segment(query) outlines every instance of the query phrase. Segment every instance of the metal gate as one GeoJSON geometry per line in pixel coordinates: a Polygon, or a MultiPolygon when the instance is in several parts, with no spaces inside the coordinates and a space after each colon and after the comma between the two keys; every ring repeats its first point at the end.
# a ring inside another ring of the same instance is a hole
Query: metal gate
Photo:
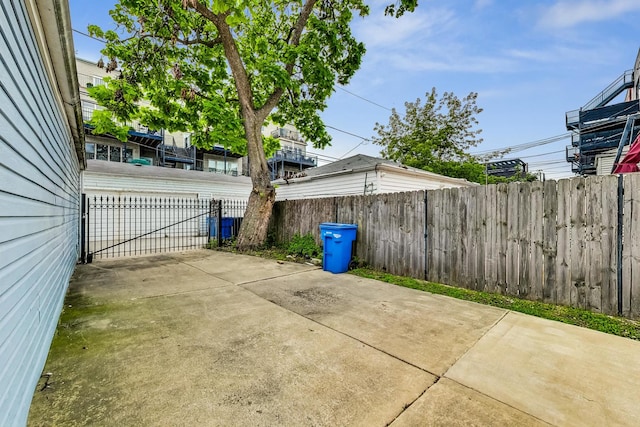
{"type": "Polygon", "coordinates": [[[89,263],[98,258],[107,258],[199,249],[205,247],[213,240],[217,245],[236,236],[246,209],[246,201],[208,200],[190,198],[99,196],[87,197],[83,194],[82,243],[82,262],[89,263]]]}

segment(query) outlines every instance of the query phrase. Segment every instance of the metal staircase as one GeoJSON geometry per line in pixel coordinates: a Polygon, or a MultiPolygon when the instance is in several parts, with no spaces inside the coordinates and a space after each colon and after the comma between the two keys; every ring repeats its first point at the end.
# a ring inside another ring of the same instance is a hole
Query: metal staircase
{"type": "Polygon", "coordinates": [[[620,149],[636,136],[638,130],[635,125],[640,107],[638,100],[626,101],[607,105],[626,90],[634,87],[634,70],[627,70],[581,108],[567,112],[565,116],[567,130],[573,131],[571,146],[567,147],[566,160],[571,163],[573,172],[587,175],[596,173],[596,156],[608,150],[616,148],[620,149]]]}
{"type": "Polygon", "coordinates": [[[627,70],[597,95],[589,101],[581,108],[577,110],[573,110],[566,113],[566,120],[567,128],[575,128],[579,125],[581,113],[604,106],[614,99],[625,90],[632,88],[634,83],[633,70],[627,70]]]}

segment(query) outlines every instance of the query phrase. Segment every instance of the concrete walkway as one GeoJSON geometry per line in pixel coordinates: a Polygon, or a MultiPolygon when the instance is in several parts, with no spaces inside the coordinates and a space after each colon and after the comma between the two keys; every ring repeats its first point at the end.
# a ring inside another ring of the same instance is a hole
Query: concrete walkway
{"type": "Polygon", "coordinates": [[[640,342],[472,303],[439,296],[348,275],[334,275],[309,266],[210,251],[106,261],[78,267],[71,284],[65,311],[44,372],[52,373],[46,385],[44,377],[34,396],[28,424],[34,426],[92,425],[207,426],[309,426],[550,425],[565,426],[640,425],[640,342]]]}

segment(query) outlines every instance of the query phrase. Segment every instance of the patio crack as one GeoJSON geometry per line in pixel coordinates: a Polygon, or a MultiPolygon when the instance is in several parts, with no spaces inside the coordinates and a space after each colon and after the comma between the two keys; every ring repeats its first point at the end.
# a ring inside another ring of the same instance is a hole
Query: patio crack
{"type": "MultiPolygon", "coordinates": [[[[432,372],[422,367],[393,354],[385,350],[375,346],[361,339],[332,327],[317,320],[282,306],[260,295],[249,288],[242,287],[247,291],[270,303],[295,315],[303,318],[334,332],[351,339],[367,347],[384,354],[403,363],[408,365],[435,377],[437,382],[441,377],[442,375],[432,372]]],[[[243,283],[244,286],[247,283],[243,283]]],[[[293,273],[292,275],[297,273],[293,273]]]]}

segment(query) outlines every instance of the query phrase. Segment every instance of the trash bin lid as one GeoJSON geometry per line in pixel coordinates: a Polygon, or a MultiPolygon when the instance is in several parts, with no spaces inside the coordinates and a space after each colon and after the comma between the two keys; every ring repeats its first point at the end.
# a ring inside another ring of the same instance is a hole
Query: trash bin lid
{"type": "Polygon", "coordinates": [[[320,226],[321,228],[338,229],[357,229],[357,224],[350,224],[336,223],[332,223],[326,222],[328,223],[321,223],[320,226]]]}

